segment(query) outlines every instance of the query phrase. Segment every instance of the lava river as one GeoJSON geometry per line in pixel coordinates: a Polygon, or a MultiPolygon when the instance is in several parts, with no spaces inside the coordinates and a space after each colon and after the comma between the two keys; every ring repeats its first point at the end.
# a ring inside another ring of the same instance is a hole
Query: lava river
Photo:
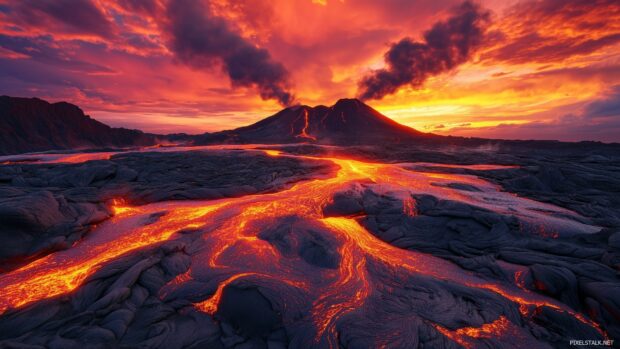
{"type": "Polygon", "coordinates": [[[377,238],[361,223],[359,216],[327,215],[325,210],[336,194],[361,186],[377,193],[402,200],[402,213],[413,216],[417,214],[412,194],[425,194],[469,204],[564,232],[594,232],[598,229],[569,218],[573,212],[503,192],[495,185],[474,176],[425,172],[411,169],[411,164],[372,163],[343,158],[288,155],[276,150],[267,150],[269,156],[292,156],[306,160],[332,161],[340,168],[330,176],[301,182],[279,192],[208,201],[176,201],[129,207],[119,198],[113,208],[115,215],[70,249],[50,254],[23,267],[0,276],[0,313],[10,312],[45,299],[69,294],[105,265],[133,251],[144,250],[183,234],[198,234],[191,251],[191,268],[161,288],[159,296],[162,300],[180,298],[190,299],[195,310],[216,316],[226,286],[241,285],[257,286],[282,317],[282,321],[288,332],[310,334],[292,336],[291,347],[338,347],[340,326],[359,326],[361,334],[377,329],[372,346],[408,346],[416,343],[403,342],[401,324],[423,322],[454,343],[473,348],[492,338],[508,340],[523,346],[542,347],[523,325],[537,309],[548,308],[578,320],[580,324],[600,330],[597,325],[562,303],[521,288],[515,283],[490,281],[463,269],[449,261],[428,254],[397,248],[377,238]],[[425,282],[441,287],[477,290],[491,301],[504,304],[504,309],[516,309],[477,325],[448,326],[436,317],[404,311],[394,318],[377,314],[406,289],[425,282]],[[479,191],[462,191],[449,187],[448,183],[459,183],[477,187],[479,191]],[[377,323],[367,323],[372,316],[377,323]]]}

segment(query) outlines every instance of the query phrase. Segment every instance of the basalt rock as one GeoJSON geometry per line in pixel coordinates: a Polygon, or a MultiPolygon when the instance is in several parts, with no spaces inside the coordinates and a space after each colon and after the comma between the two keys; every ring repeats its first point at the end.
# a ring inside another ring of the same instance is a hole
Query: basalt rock
{"type": "Polygon", "coordinates": [[[168,200],[209,200],[253,194],[281,189],[297,181],[327,174],[335,170],[332,165],[321,161],[303,162],[295,159],[270,157],[262,154],[246,154],[231,152],[225,154],[196,151],[181,153],[138,153],[115,156],[109,160],[93,161],[77,164],[20,164],[0,166],[0,191],[0,230],[0,262],[5,270],[13,268],[35,257],[54,250],[66,248],[87,233],[92,226],[112,216],[110,206],[112,200],[119,199],[126,205],[139,205],[168,200]]]}

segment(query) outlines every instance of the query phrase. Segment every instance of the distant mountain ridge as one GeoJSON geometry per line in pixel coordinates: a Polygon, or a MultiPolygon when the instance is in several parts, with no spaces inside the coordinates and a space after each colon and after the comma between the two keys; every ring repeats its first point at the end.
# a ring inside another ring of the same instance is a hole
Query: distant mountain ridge
{"type": "Polygon", "coordinates": [[[396,122],[357,99],[342,99],[330,107],[321,105],[313,107],[301,105],[286,108],[275,114],[250,125],[230,130],[195,135],[181,134],[158,135],[122,128],[113,128],[89,117],[78,107],[67,102],[49,103],[41,99],[0,96],[0,155],[4,155],[55,150],[138,147],[166,143],[192,145],[227,144],[276,144],[299,143],[345,145],[419,145],[435,147],[440,146],[487,146],[518,147],[522,149],[586,149],[593,148],[616,151],[620,145],[616,143],[587,142],[569,143],[546,140],[506,140],[444,136],[421,132],[396,122]]]}
{"type": "Polygon", "coordinates": [[[325,144],[373,144],[379,142],[401,143],[416,140],[434,138],[439,136],[423,133],[403,125],[383,115],[371,107],[356,99],[342,99],[330,107],[321,105],[314,107],[300,105],[286,108],[275,114],[251,125],[231,130],[217,132],[198,136],[195,140],[195,144],[230,143],[292,143],[303,142],[325,144]]]}
{"type": "Polygon", "coordinates": [[[143,146],[156,144],[158,139],[157,135],[147,134],[141,131],[122,128],[113,128],[89,117],[78,107],[67,102],[50,103],[37,98],[27,98],[0,96],[0,154],[15,154],[29,152],[82,148],[143,146]]]}

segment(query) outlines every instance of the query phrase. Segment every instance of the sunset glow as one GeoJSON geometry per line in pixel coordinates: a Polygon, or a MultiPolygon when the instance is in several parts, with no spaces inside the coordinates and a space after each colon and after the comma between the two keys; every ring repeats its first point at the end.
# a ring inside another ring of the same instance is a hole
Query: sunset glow
{"type": "MultiPolygon", "coordinates": [[[[393,45],[406,37],[416,43],[425,43],[426,33],[438,23],[447,22],[463,2],[451,0],[386,1],[310,0],[263,1],[253,0],[168,1],[94,0],[67,5],[65,1],[0,1],[0,94],[75,103],[91,116],[108,124],[158,133],[202,133],[245,126],[277,112],[285,104],[330,105],[340,98],[360,96],[360,81],[374,71],[387,68],[384,56],[393,45]],[[246,51],[252,72],[238,70],[235,65],[246,51]],[[227,33],[220,39],[203,34],[216,29],[227,33]],[[201,47],[201,40],[210,40],[223,48],[201,47]]],[[[483,35],[454,66],[431,75],[419,85],[406,83],[379,99],[369,99],[365,102],[395,120],[424,132],[451,135],[499,138],[620,141],[620,3],[613,0],[590,1],[528,0],[501,1],[486,0],[478,2],[480,13],[488,13],[488,21],[480,24],[483,35]]]]}

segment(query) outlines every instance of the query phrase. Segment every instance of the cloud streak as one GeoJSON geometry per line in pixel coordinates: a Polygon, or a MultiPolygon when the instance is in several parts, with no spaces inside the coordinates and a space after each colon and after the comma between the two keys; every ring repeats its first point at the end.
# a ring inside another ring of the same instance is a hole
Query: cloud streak
{"type": "Polygon", "coordinates": [[[389,50],[385,68],[396,92],[370,102],[377,109],[405,125],[444,134],[500,137],[498,124],[512,124],[502,128],[510,137],[527,138],[556,127],[575,130],[574,139],[620,140],[620,132],[612,133],[614,116],[602,116],[614,107],[613,100],[602,100],[620,80],[620,3],[616,0],[518,0],[514,1],[476,0],[482,6],[456,7],[464,0],[385,0],[327,1],[325,6],[306,0],[105,0],[0,0],[0,91],[4,94],[67,101],[81,106],[92,116],[117,126],[137,126],[158,133],[185,131],[192,133],[228,129],[249,124],[281,109],[277,101],[290,102],[292,86],[300,104],[327,104],[362,92],[359,81],[374,74],[368,70],[389,50]],[[488,24],[487,10],[494,12],[492,23],[488,24]],[[586,104],[597,101],[585,114],[586,104]],[[427,128],[442,123],[445,128],[427,128]],[[388,58],[396,63],[391,71],[388,58]],[[385,42],[399,47],[393,51],[385,42]]]}
{"type": "Polygon", "coordinates": [[[481,44],[485,29],[490,22],[490,14],[475,3],[468,1],[453,9],[451,16],[447,20],[438,22],[429,30],[424,33],[422,42],[416,42],[407,37],[392,45],[385,55],[386,68],[376,70],[361,79],[359,86],[359,97],[365,100],[372,99],[381,99],[386,95],[395,93],[400,87],[407,85],[419,87],[430,77],[451,70],[470,59],[473,53],[481,44]]]}
{"type": "Polygon", "coordinates": [[[489,64],[494,64],[500,62],[507,62],[513,64],[525,64],[535,62],[545,63],[560,62],[575,56],[583,56],[616,44],[620,43],[620,3],[616,0],[575,0],[569,1],[557,0],[522,1],[508,9],[500,21],[494,26],[493,31],[496,35],[488,43],[489,49],[481,55],[481,59],[489,64]]]}
{"type": "Polygon", "coordinates": [[[15,2],[15,7],[8,7],[9,13],[15,23],[36,27],[42,30],[52,30],[65,33],[74,34],[91,35],[103,38],[111,38],[114,34],[113,25],[99,8],[91,0],[23,0],[15,2]]]}

